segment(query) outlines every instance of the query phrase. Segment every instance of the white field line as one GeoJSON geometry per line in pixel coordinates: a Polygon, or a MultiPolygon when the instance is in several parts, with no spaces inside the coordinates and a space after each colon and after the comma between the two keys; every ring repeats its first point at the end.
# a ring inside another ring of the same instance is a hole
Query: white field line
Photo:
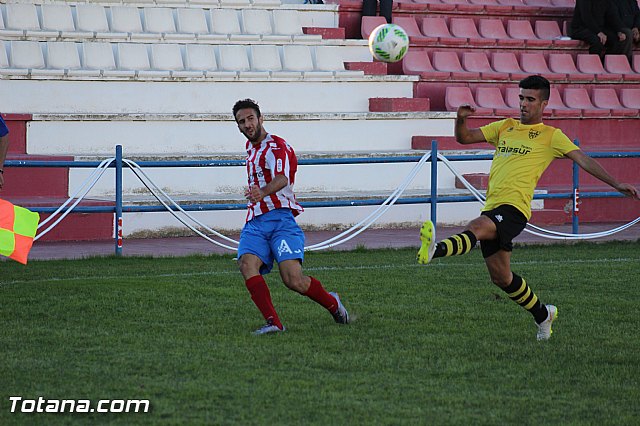
{"type": "MultiPolygon", "coordinates": [[[[159,274],[120,275],[108,276],[101,275],[95,276],[57,277],[49,277],[41,279],[25,280],[18,280],[0,283],[0,288],[16,284],[30,284],[79,281],[136,279],[159,278],[182,278],[208,276],[214,276],[241,275],[237,269],[231,270],[159,274]]],[[[428,265],[420,265],[415,263],[405,264],[356,265],[350,266],[321,266],[304,268],[304,271],[347,271],[370,270],[390,270],[406,268],[423,268],[426,270],[429,268],[447,268],[476,267],[483,266],[482,262],[464,263],[446,261],[444,262],[439,262],[428,265]]],[[[556,260],[540,261],[519,261],[511,262],[512,265],[555,265],[578,264],[600,264],[630,262],[635,262],[640,265],[640,259],[636,258],[602,258],[600,259],[572,259],[560,261],[556,260]]]]}

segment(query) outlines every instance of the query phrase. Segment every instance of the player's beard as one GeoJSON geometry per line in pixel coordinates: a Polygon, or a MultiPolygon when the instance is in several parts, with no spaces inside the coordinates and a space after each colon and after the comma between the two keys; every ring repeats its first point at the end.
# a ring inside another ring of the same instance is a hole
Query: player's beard
{"type": "Polygon", "coordinates": [[[250,131],[243,131],[244,136],[252,143],[256,143],[261,141],[262,133],[263,133],[261,127],[257,127],[252,137],[250,131]]]}

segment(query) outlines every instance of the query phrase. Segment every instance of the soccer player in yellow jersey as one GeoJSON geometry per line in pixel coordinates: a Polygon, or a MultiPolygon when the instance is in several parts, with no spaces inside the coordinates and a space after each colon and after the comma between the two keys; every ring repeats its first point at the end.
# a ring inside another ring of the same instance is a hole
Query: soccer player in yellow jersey
{"type": "Polygon", "coordinates": [[[462,105],[458,108],[455,129],[456,141],[462,144],[488,142],[496,148],[490,171],[486,202],[480,216],[472,220],[463,232],[452,236],[436,244],[434,224],[430,221],[424,222],[420,233],[422,245],[418,254],[418,262],[425,264],[438,257],[466,254],[480,241],[482,251],[492,282],[506,292],[510,298],[532,314],[538,327],[537,340],[548,340],[552,332],[551,327],[559,312],[556,306],[542,304],[524,279],[511,271],[510,264],[513,239],[522,232],[531,216],[530,204],[537,182],[544,171],[555,158],[568,157],[586,171],[626,195],[639,200],[639,192],[633,185],[617,182],[597,161],[586,155],[560,130],[542,123],[543,110],[548,104],[550,85],[546,78],[536,75],[523,79],[519,84],[520,120],[508,118],[477,128],[468,128],[466,119],[475,111],[470,105],[462,105]]]}

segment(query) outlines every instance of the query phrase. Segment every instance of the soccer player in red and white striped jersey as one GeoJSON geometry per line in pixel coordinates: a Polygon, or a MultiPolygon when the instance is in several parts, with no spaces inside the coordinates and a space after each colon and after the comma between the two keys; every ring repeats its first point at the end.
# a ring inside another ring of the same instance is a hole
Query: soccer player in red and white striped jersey
{"type": "Polygon", "coordinates": [[[312,299],[330,312],[337,323],[349,324],[349,314],[342,304],[337,293],[328,293],[317,279],[303,274],[302,263],[304,256],[304,234],[293,218],[304,210],[296,200],[293,190],[297,168],[297,160],[294,150],[282,138],[267,133],[263,126],[263,119],[258,105],[251,98],[237,101],[233,108],[233,115],[240,131],[247,139],[247,188],[244,193],[248,201],[248,210],[245,225],[242,230],[238,250],[238,264],[251,298],[266,320],[266,324],[253,333],[259,335],[284,331],[284,327],[273,305],[268,287],[263,277],[272,269],[274,260],[278,262],[280,274],[284,283],[288,288],[312,299]]]}
{"type": "Polygon", "coordinates": [[[286,208],[290,209],[295,217],[304,210],[297,202],[293,190],[297,168],[297,159],[293,150],[284,139],[274,135],[267,134],[260,144],[254,145],[249,139],[246,144],[247,156],[246,162],[248,181],[248,188],[253,187],[263,188],[270,184],[275,176],[282,175],[287,179],[287,184],[280,190],[254,203],[249,201],[246,222],[261,214],[263,214],[275,209],[286,208]],[[274,175],[268,172],[273,171],[274,175]]]}

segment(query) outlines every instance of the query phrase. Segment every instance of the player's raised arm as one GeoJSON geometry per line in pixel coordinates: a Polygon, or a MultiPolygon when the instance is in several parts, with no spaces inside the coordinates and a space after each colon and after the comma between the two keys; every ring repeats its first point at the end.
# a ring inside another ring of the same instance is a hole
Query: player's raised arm
{"type": "Polygon", "coordinates": [[[478,128],[474,128],[470,129],[467,125],[467,117],[471,115],[475,112],[475,108],[467,104],[463,104],[458,107],[455,125],[455,135],[457,143],[466,144],[471,144],[485,142],[486,140],[482,131],[478,128]]]}
{"type": "Polygon", "coordinates": [[[577,163],[581,168],[600,180],[611,186],[618,191],[627,196],[640,200],[640,194],[636,188],[629,184],[619,182],[608,173],[597,161],[585,154],[580,150],[575,150],[564,155],[577,163]]]}

